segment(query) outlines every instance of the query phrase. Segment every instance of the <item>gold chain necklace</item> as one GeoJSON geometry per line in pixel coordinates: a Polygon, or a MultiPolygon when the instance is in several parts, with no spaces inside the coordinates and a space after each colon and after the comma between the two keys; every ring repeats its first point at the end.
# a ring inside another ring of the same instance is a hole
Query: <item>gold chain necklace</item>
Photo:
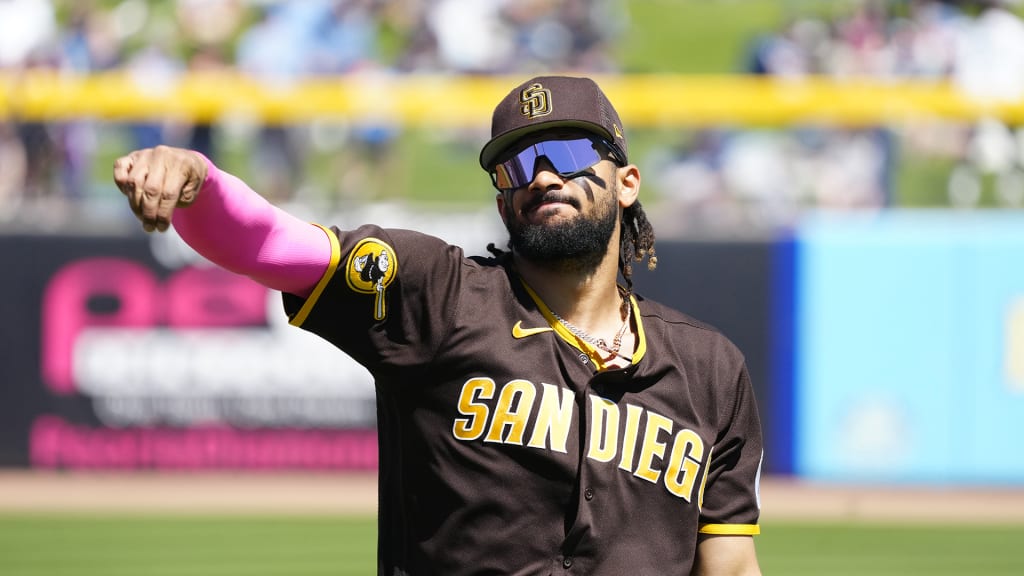
{"type": "Polygon", "coordinates": [[[629,325],[631,317],[631,306],[623,293],[623,300],[626,310],[625,320],[615,336],[610,347],[603,338],[598,338],[590,335],[578,327],[564,319],[554,311],[551,311],[552,316],[573,335],[599,349],[611,354],[631,361],[631,357],[625,356],[619,353],[622,344],[622,340],[629,325]]]}

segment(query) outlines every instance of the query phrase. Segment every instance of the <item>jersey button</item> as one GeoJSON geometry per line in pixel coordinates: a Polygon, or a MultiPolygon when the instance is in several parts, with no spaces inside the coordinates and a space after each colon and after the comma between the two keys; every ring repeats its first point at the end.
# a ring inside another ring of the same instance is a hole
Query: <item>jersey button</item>
{"type": "Polygon", "coordinates": [[[572,567],[573,563],[573,559],[570,557],[565,557],[562,562],[563,568],[568,569],[572,567]]]}
{"type": "Polygon", "coordinates": [[[594,491],[593,489],[588,487],[584,491],[584,496],[587,501],[589,501],[593,499],[594,495],[594,491]]]}

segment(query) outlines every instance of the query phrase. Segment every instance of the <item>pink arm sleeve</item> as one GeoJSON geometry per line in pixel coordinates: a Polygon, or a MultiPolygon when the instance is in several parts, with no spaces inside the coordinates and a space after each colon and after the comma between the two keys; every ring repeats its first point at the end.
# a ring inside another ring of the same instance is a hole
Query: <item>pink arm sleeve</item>
{"type": "Polygon", "coordinates": [[[179,235],[196,251],[214,263],[230,271],[248,276],[269,288],[306,297],[310,295],[329,265],[332,250],[330,240],[323,229],[303,221],[272,205],[237,177],[222,171],[208,160],[208,175],[195,201],[189,207],[173,211],[172,222],[179,235]]]}

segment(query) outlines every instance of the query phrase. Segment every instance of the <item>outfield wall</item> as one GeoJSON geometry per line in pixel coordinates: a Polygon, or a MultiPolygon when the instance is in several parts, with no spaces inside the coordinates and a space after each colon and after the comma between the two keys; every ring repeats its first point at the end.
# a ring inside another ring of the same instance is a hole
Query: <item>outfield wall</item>
{"type": "MultiPolygon", "coordinates": [[[[1024,215],[1015,213],[885,213],[878,215],[820,215],[772,238],[735,241],[663,241],[658,244],[658,271],[636,270],[636,290],[718,326],[745,351],[766,426],[766,472],[822,480],[956,484],[1024,484],[1024,327],[1024,215]]],[[[209,266],[165,235],[137,236],[0,236],[0,267],[9,274],[0,303],[0,466],[47,469],[266,470],[373,470],[376,464],[372,382],[364,370],[318,339],[285,324],[278,296],[249,281],[209,266]]]]}

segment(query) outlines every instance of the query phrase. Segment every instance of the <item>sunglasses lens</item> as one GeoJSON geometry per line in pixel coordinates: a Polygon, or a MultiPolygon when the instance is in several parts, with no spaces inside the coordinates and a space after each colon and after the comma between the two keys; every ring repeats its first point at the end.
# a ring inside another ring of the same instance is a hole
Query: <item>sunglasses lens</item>
{"type": "Polygon", "coordinates": [[[588,138],[570,140],[554,140],[538,142],[529,146],[505,161],[497,164],[491,173],[496,187],[501,190],[515,189],[527,185],[533,178],[537,160],[541,157],[545,157],[560,175],[565,176],[576,174],[598,163],[601,159],[601,155],[598,151],[596,142],[588,138]]]}
{"type": "Polygon", "coordinates": [[[527,174],[533,175],[534,158],[530,157],[524,151],[508,160],[495,166],[493,174],[496,187],[501,190],[514,189],[524,185],[523,183],[528,181],[527,174]],[[520,156],[526,156],[528,167],[524,166],[520,156]]]}

